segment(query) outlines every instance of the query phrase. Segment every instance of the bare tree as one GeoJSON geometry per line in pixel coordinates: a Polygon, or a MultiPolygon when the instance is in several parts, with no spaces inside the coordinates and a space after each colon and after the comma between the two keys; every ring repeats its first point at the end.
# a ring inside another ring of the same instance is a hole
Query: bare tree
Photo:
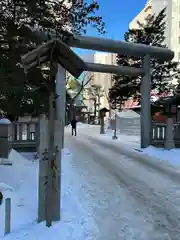
{"type": "MultiPolygon", "coordinates": [[[[96,84],[92,84],[94,85],[91,85],[88,89],[89,100],[93,101],[94,109],[94,121],[96,120],[97,112],[100,113],[99,112],[101,104],[101,99],[104,95],[103,92],[104,92],[101,86],[96,84]]],[[[100,121],[99,114],[98,115],[98,123],[100,123],[100,121]]]]}
{"type": "MultiPolygon", "coordinates": [[[[83,76],[83,78],[81,82],[76,79],[75,79],[77,86],[77,87],[74,92],[75,92],[75,94],[71,99],[69,104],[70,120],[75,117],[76,113],[74,104],[76,100],[82,92],[84,89],[90,82],[93,78],[93,75],[89,76],[87,71],[83,76]]],[[[68,88],[67,89],[68,91],[68,88]]]]}

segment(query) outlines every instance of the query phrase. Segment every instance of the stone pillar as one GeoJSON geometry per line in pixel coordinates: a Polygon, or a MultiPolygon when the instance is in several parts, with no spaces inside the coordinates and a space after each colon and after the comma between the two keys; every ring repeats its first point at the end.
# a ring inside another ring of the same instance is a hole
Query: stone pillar
{"type": "Polygon", "coordinates": [[[0,121],[0,158],[7,159],[8,159],[9,153],[11,151],[12,147],[12,128],[11,123],[8,119],[4,118],[3,117],[0,121]]]}
{"type": "MultiPolygon", "coordinates": [[[[165,107],[166,113],[168,118],[167,119],[165,135],[165,141],[164,145],[165,149],[169,150],[175,148],[174,135],[174,123],[173,118],[174,112],[172,112],[173,108],[173,105],[171,104],[167,104],[165,107]]],[[[176,108],[176,113],[177,111],[177,106],[176,108]]]]}
{"type": "Polygon", "coordinates": [[[151,127],[152,123],[151,116],[151,107],[150,100],[151,82],[151,74],[150,61],[150,57],[149,55],[145,55],[143,59],[143,69],[145,73],[141,83],[141,148],[145,148],[149,146],[151,143],[151,127]]]}

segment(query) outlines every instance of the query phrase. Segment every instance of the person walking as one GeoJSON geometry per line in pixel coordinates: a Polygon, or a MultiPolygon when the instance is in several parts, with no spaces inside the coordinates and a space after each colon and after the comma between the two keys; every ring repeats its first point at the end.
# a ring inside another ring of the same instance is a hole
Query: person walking
{"type": "Polygon", "coordinates": [[[72,135],[72,136],[75,135],[76,137],[77,133],[77,121],[78,120],[74,119],[71,121],[72,135]]]}

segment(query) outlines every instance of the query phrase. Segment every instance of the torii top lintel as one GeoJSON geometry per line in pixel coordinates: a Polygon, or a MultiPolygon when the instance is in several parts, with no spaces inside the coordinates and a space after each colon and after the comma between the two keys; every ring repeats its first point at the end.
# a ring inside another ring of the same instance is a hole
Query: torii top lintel
{"type": "MultiPolygon", "coordinates": [[[[137,43],[133,43],[117,40],[108,39],[102,38],[98,38],[86,36],[75,36],[71,33],[67,32],[64,37],[63,36],[65,42],[71,47],[75,47],[80,48],[101,51],[115,53],[127,56],[143,57],[143,56],[147,55],[160,61],[160,62],[165,61],[169,61],[173,59],[174,57],[174,52],[167,48],[158,47],[137,43]]],[[[48,33],[33,29],[29,26],[25,25],[21,27],[21,31],[26,35],[30,35],[40,43],[49,39],[50,34],[50,38],[55,40],[59,38],[55,32],[48,33]]]]}
{"type": "Polygon", "coordinates": [[[160,47],[151,46],[143,44],[135,43],[131,43],[123,41],[117,40],[108,39],[91,37],[85,36],[79,36],[73,37],[75,36],[70,36],[67,41],[67,44],[69,44],[69,46],[74,47],[93,50],[115,53],[127,56],[143,57],[143,56],[147,55],[160,61],[169,61],[173,59],[174,57],[174,52],[169,49],[160,47]]]}

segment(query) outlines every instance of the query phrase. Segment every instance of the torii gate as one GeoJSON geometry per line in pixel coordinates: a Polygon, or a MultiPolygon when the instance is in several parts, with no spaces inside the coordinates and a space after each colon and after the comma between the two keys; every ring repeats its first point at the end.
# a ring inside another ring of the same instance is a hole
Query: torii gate
{"type": "MultiPolygon", "coordinates": [[[[47,43],[42,45],[33,51],[23,56],[22,61],[24,66],[27,70],[50,59],[50,54],[52,58],[52,48],[54,52],[53,56],[54,60],[58,62],[58,70],[56,76],[56,95],[59,96],[56,100],[57,119],[60,123],[59,134],[59,141],[58,145],[60,152],[63,148],[64,142],[65,104],[66,92],[66,70],[68,70],[71,74],[77,78],[80,76],[83,71],[87,71],[107,73],[111,73],[120,75],[139,76],[143,77],[141,85],[141,147],[144,148],[149,146],[151,142],[151,112],[150,101],[151,79],[150,59],[154,58],[161,62],[173,60],[174,52],[168,49],[164,48],[149,46],[142,44],[128,43],[124,41],[119,41],[108,39],[80,36],[74,36],[71,34],[67,34],[63,40],[57,38],[56,34],[52,32],[51,37],[52,40],[47,43]],[[89,63],[85,62],[74,53],[69,47],[76,47],[86,49],[109,52],[119,54],[126,56],[133,56],[142,58],[142,68],[138,68],[89,63]]],[[[28,26],[23,26],[25,32],[35,39],[40,43],[47,41],[48,37],[46,33],[41,32],[37,30],[33,30],[28,26]]],[[[51,220],[60,220],[60,195],[57,191],[54,195],[54,211],[51,215],[51,220]]],[[[60,168],[60,164],[59,159],[56,159],[56,165],[59,170],[60,168]]],[[[60,180],[57,183],[56,189],[61,189],[60,180]]],[[[39,207],[41,207],[43,199],[39,200],[39,207]]],[[[44,215],[39,219],[44,221],[44,215]]],[[[60,173],[57,177],[60,179],[60,173]]],[[[52,161],[50,157],[48,161],[52,161]]]]}

